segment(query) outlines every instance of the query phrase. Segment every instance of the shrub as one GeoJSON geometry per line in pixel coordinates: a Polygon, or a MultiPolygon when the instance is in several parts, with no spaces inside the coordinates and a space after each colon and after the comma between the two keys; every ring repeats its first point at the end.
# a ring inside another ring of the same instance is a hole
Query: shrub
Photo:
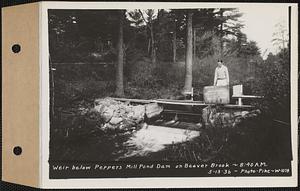
{"type": "Polygon", "coordinates": [[[273,117],[279,119],[289,122],[290,120],[290,70],[289,53],[287,49],[283,49],[276,55],[270,54],[263,64],[260,65],[256,81],[256,87],[255,91],[259,94],[264,95],[264,101],[260,105],[263,109],[266,112],[273,117]]]}

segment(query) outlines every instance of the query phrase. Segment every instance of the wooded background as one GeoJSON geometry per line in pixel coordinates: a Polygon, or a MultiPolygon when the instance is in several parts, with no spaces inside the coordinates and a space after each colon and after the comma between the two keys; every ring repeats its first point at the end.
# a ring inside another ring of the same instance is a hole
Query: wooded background
{"type": "Polygon", "coordinates": [[[275,55],[271,53],[263,60],[265,52],[261,52],[256,42],[248,40],[246,35],[241,31],[244,25],[240,20],[242,13],[236,8],[216,8],[212,9],[166,10],[162,9],[132,10],[49,10],[49,33],[50,65],[57,70],[52,71],[55,103],[55,107],[64,107],[78,99],[92,99],[101,97],[112,96],[149,99],[158,98],[178,99],[183,91],[188,91],[193,87],[196,94],[201,94],[204,86],[212,85],[217,60],[222,59],[228,68],[230,77],[230,86],[238,84],[244,84],[244,94],[262,95],[266,98],[257,104],[265,112],[279,119],[289,122],[290,118],[290,71],[289,46],[287,34],[287,30],[279,24],[278,31],[274,31],[274,46],[278,46],[279,52],[275,55]]]}

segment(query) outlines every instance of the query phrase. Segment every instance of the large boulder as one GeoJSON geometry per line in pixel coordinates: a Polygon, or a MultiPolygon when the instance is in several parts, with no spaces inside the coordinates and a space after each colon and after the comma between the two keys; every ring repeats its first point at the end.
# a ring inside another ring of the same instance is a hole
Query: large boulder
{"type": "Polygon", "coordinates": [[[147,104],[145,110],[146,108],[146,114],[147,118],[152,118],[156,116],[161,115],[159,114],[163,111],[163,107],[160,106],[156,103],[149,103],[151,104],[147,104]]]}
{"type": "Polygon", "coordinates": [[[136,105],[138,106],[133,106],[131,107],[131,111],[128,116],[130,118],[134,120],[140,121],[140,120],[144,119],[145,113],[145,106],[143,105],[136,105]]]}

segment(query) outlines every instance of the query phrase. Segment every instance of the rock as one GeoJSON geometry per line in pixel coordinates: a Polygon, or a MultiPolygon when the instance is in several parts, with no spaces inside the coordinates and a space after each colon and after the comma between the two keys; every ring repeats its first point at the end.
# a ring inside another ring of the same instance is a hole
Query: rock
{"type": "Polygon", "coordinates": [[[160,114],[163,110],[163,108],[156,103],[149,103],[151,104],[147,104],[145,107],[146,113],[147,118],[150,118],[160,115],[160,114]]]}
{"type": "Polygon", "coordinates": [[[196,125],[199,129],[203,127],[202,123],[197,123],[196,125]]]}
{"type": "Polygon", "coordinates": [[[244,120],[249,119],[247,118],[257,117],[260,112],[259,110],[247,111],[233,111],[221,109],[216,106],[212,105],[205,107],[202,112],[202,119],[206,127],[223,128],[232,128],[239,124],[244,120]]]}
{"type": "Polygon", "coordinates": [[[98,113],[99,113],[100,117],[106,122],[110,121],[110,120],[112,117],[114,113],[114,109],[111,107],[110,107],[103,105],[97,105],[92,109],[95,111],[98,113]]]}
{"type": "Polygon", "coordinates": [[[242,111],[241,114],[242,117],[244,117],[251,112],[247,111],[242,111]]]}
{"type": "Polygon", "coordinates": [[[224,112],[220,113],[221,122],[222,126],[221,127],[223,128],[232,127],[234,121],[234,117],[231,112],[224,112]]]}
{"type": "Polygon", "coordinates": [[[100,114],[102,118],[103,118],[105,122],[107,122],[111,120],[114,114],[114,110],[108,107],[104,106],[103,110],[100,114]]]}
{"type": "Polygon", "coordinates": [[[117,117],[112,117],[109,122],[110,124],[115,125],[116,125],[122,122],[123,120],[123,118],[117,117]]]}
{"type": "Polygon", "coordinates": [[[120,107],[115,110],[117,111],[119,116],[123,116],[127,115],[128,111],[127,112],[126,108],[120,107]]]}
{"type": "Polygon", "coordinates": [[[105,106],[103,105],[97,105],[92,109],[95,111],[99,113],[102,113],[102,111],[105,106]]]}
{"type": "Polygon", "coordinates": [[[106,130],[116,130],[117,128],[117,126],[115,125],[109,124],[111,123],[106,123],[105,125],[104,123],[103,129],[106,130]]]}
{"type": "Polygon", "coordinates": [[[135,121],[128,119],[124,120],[123,121],[119,128],[122,130],[131,130],[135,128],[136,128],[137,123],[135,121]]]}
{"type": "Polygon", "coordinates": [[[131,131],[133,128],[140,127],[144,120],[146,115],[149,119],[150,118],[157,116],[163,111],[163,108],[156,103],[144,105],[131,105],[128,103],[117,101],[111,98],[106,98],[102,99],[98,99],[94,101],[95,106],[92,110],[97,113],[101,117],[99,117],[103,123],[103,129],[110,129],[126,131],[131,131]]]}
{"type": "Polygon", "coordinates": [[[212,116],[217,112],[216,108],[212,106],[208,105],[210,106],[205,107],[202,111],[202,119],[205,125],[205,126],[209,126],[210,125],[212,116]]]}
{"type": "Polygon", "coordinates": [[[145,106],[143,105],[139,105],[137,106],[133,106],[132,109],[132,118],[140,121],[143,119],[144,119],[145,111],[145,106]]]}

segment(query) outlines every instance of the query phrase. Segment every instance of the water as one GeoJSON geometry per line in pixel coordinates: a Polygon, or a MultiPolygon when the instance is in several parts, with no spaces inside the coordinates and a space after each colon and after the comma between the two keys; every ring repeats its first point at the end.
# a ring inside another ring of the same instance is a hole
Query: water
{"type": "Polygon", "coordinates": [[[97,127],[96,121],[86,121],[85,119],[79,120],[77,116],[72,116],[66,120],[61,121],[61,125],[53,126],[52,135],[50,146],[50,158],[54,161],[104,161],[129,160],[136,157],[142,160],[151,160],[151,154],[156,153],[165,149],[171,145],[188,142],[200,135],[200,131],[167,127],[156,125],[150,125],[144,124],[143,127],[137,130],[123,132],[109,131],[105,132],[97,127]],[[75,122],[70,125],[70,121],[75,121],[75,122]],[[68,124],[70,127],[66,128],[68,124]],[[64,129],[70,129],[67,131],[64,129]]]}
{"type": "Polygon", "coordinates": [[[124,146],[128,148],[128,150],[121,158],[125,158],[130,157],[137,156],[141,157],[146,156],[150,153],[159,152],[157,151],[163,150],[166,146],[175,144],[180,143],[186,142],[200,135],[199,131],[180,129],[166,127],[160,126],[148,125],[137,131],[124,143],[124,146]]]}

